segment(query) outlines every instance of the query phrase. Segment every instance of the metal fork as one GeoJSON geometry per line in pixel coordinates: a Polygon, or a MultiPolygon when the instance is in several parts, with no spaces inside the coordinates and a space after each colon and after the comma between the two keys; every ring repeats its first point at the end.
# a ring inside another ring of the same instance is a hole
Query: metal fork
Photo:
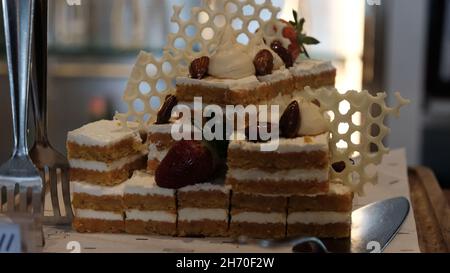
{"type": "Polygon", "coordinates": [[[2,192],[0,199],[6,198],[6,200],[0,200],[0,209],[6,213],[14,213],[19,212],[26,213],[30,213],[39,220],[42,212],[42,192],[43,184],[38,171],[33,164],[28,154],[27,139],[27,114],[30,68],[30,58],[31,40],[33,28],[32,24],[34,0],[2,0],[4,15],[4,20],[9,77],[11,98],[14,141],[12,157],[4,164],[0,168],[0,188],[2,192]],[[3,190],[5,187],[6,195],[3,190]],[[4,202],[7,205],[5,209],[4,202]]]}
{"type": "Polygon", "coordinates": [[[47,134],[47,24],[48,4],[47,0],[36,0],[34,24],[34,37],[32,65],[32,96],[36,134],[36,140],[30,152],[32,160],[39,170],[43,181],[49,181],[44,184],[45,189],[49,185],[53,216],[48,216],[44,215],[44,223],[49,224],[70,224],[73,217],[70,195],[69,168],[69,164],[65,156],[54,149],[49,142],[47,134]],[[60,173],[63,203],[59,201],[58,187],[58,169],[60,173]],[[61,212],[64,208],[65,215],[61,212]]]}

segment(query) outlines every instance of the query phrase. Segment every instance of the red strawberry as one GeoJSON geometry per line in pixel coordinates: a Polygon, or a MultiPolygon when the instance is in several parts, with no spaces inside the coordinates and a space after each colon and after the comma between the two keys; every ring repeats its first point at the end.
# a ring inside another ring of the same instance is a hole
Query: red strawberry
{"type": "Polygon", "coordinates": [[[158,186],[165,188],[177,189],[186,186],[209,181],[215,173],[217,165],[217,161],[212,151],[200,141],[188,140],[183,140],[175,143],[161,162],[155,172],[155,180],[158,186]]]}
{"type": "Polygon", "coordinates": [[[291,55],[293,60],[295,61],[300,54],[301,52],[301,48],[299,44],[298,43],[298,35],[297,31],[294,26],[290,23],[284,20],[280,19],[280,21],[284,23],[284,27],[282,31],[282,36],[290,41],[290,43],[288,47],[288,51],[291,55]]]}
{"type": "Polygon", "coordinates": [[[295,28],[288,22],[282,19],[279,19],[281,22],[285,24],[285,27],[283,28],[282,33],[283,37],[289,39],[292,43],[296,43],[297,41],[297,33],[295,28]]]}
{"type": "Polygon", "coordinates": [[[283,23],[282,36],[290,41],[287,50],[291,56],[294,62],[300,54],[305,54],[309,59],[309,55],[306,49],[306,45],[315,45],[321,42],[316,39],[305,34],[303,28],[304,28],[305,18],[299,18],[297,12],[293,9],[293,16],[294,20],[289,22],[281,19],[279,21],[283,23]]]}

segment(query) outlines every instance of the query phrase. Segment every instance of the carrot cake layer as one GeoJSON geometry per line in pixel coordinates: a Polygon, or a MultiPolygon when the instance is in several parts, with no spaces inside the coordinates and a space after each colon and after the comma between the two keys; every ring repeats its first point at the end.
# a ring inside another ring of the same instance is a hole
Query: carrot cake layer
{"type": "Polygon", "coordinates": [[[71,181],[73,195],[72,200],[73,208],[95,210],[108,211],[123,212],[123,184],[118,184],[120,185],[110,187],[108,186],[101,186],[90,184],[83,182],[71,181]]]}
{"type": "Polygon", "coordinates": [[[177,214],[169,211],[147,210],[127,209],[125,213],[126,215],[125,228],[127,233],[138,234],[147,234],[170,235],[176,235],[177,214]]]}
{"type": "Polygon", "coordinates": [[[88,210],[80,209],[75,209],[75,216],[72,224],[74,228],[77,232],[88,233],[117,233],[124,232],[125,228],[123,214],[121,213],[105,211],[88,210]]]}
{"type": "Polygon", "coordinates": [[[228,225],[228,208],[178,208],[178,234],[181,236],[203,236],[218,237],[227,235],[228,225]]]}
{"type": "Polygon", "coordinates": [[[224,237],[228,236],[228,220],[224,221],[225,220],[210,220],[202,219],[204,220],[186,221],[182,220],[178,222],[178,235],[182,237],[191,236],[196,236],[217,237],[224,237]]]}
{"type": "Polygon", "coordinates": [[[121,125],[120,121],[114,120],[101,120],[96,122],[90,123],[80,128],[68,133],[67,142],[68,159],[80,159],[110,163],[122,158],[127,157],[141,153],[145,148],[143,144],[143,139],[136,123],[129,122],[126,128],[121,125]]]}
{"type": "Polygon", "coordinates": [[[222,79],[212,76],[201,79],[195,79],[187,77],[178,77],[176,80],[177,91],[176,92],[179,101],[186,102],[192,102],[195,97],[202,97],[204,103],[223,105],[239,105],[260,104],[281,95],[291,95],[297,90],[302,90],[307,86],[315,88],[334,86],[335,82],[336,70],[330,62],[314,60],[299,60],[289,70],[283,67],[268,75],[258,77],[254,76],[249,76],[238,79],[222,79]]]}
{"type": "Polygon", "coordinates": [[[129,178],[135,170],[145,169],[147,163],[145,155],[140,154],[140,155],[131,157],[117,161],[111,164],[104,164],[100,162],[90,161],[84,161],[78,160],[70,162],[71,166],[70,175],[70,181],[86,181],[93,184],[110,186],[120,184],[129,178]]]}
{"type": "Polygon", "coordinates": [[[289,212],[306,211],[329,211],[344,212],[348,212],[352,210],[353,193],[349,187],[341,184],[334,183],[330,183],[329,187],[329,191],[325,194],[307,195],[293,195],[289,197],[288,206],[289,212]]]}
{"type": "Polygon", "coordinates": [[[233,237],[246,236],[253,238],[281,238],[285,237],[286,227],[286,213],[277,213],[245,212],[235,213],[237,214],[232,213],[230,223],[230,233],[233,237]]]}
{"type": "Polygon", "coordinates": [[[224,208],[228,209],[230,201],[229,202],[230,194],[230,187],[224,185],[209,183],[194,184],[196,185],[187,186],[182,188],[177,191],[177,200],[179,208],[224,208]]]}
{"type": "Polygon", "coordinates": [[[262,148],[263,143],[256,143],[244,140],[231,140],[228,150],[228,155],[227,164],[229,168],[249,169],[260,168],[268,171],[290,169],[301,169],[306,170],[313,169],[328,170],[329,166],[329,133],[325,133],[317,136],[311,136],[292,138],[293,139],[280,138],[277,147],[276,151],[263,151],[262,148]]]}
{"type": "Polygon", "coordinates": [[[154,176],[141,171],[136,171],[130,179],[125,182],[124,193],[124,206],[128,209],[133,209],[146,211],[150,211],[154,210],[159,211],[167,211],[176,214],[176,207],[175,190],[171,189],[161,188],[156,184],[154,176]]]}
{"type": "Polygon", "coordinates": [[[124,201],[126,220],[126,229],[127,233],[142,234],[176,235],[176,230],[177,216],[176,205],[175,190],[162,188],[156,184],[154,176],[141,171],[136,171],[130,179],[125,182],[124,193],[124,201]]]}
{"type": "Polygon", "coordinates": [[[251,211],[256,212],[268,212],[266,213],[277,212],[282,213],[286,212],[287,206],[287,197],[283,196],[271,195],[262,195],[247,193],[233,192],[231,199],[232,208],[232,212],[236,213],[237,212],[251,211]]]}
{"type": "Polygon", "coordinates": [[[231,186],[234,192],[246,193],[263,194],[275,194],[279,195],[300,194],[315,194],[324,193],[328,191],[329,185],[328,181],[319,181],[315,180],[307,181],[292,181],[280,180],[276,181],[272,180],[238,180],[234,178],[228,177],[226,183],[231,186]]]}
{"type": "Polygon", "coordinates": [[[349,237],[350,233],[353,193],[349,187],[341,184],[330,183],[329,191],[325,194],[307,195],[293,195],[289,197],[287,223],[288,236],[313,236],[327,238],[336,238],[349,237]]]}
{"type": "Polygon", "coordinates": [[[326,238],[341,238],[350,236],[351,224],[351,211],[347,212],[297,212],[289,213],[287,220],[287,236],[310,236],[326,238]]]}
{"type": "Polygon", "coordinates": [[[177,194],[178,210],[178,232],[180,236],[225,236],[228,230],[230,195],[230,187],[223,184],[223,179],[217,179],[210,183],[201,183],[184,187],[178,190],[177,194]]]}

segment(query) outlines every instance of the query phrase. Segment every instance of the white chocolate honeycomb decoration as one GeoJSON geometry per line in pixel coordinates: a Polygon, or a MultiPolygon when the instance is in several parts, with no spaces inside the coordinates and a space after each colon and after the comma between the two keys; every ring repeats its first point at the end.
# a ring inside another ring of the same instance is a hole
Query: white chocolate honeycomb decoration
{"type": "Polygon", "coordinates": [[[236,0],[214,1],[203,1],[202,7],[192,7],[189,20],[183,20],[181,16],[182,6],[173,6],[174,11],[170,21],[177,25],[177,32],[168,34],[168,44],[163,50],[163,56],[158,59],[152,54],[144,52],[140,53],[132,70],[123,98],[128,107],[128,112],[116,114],[115,118],[122,121],[131,120],[137,121],[141,126],[155,121],[157,112],[167,95],[175,92],[175,77],[187,75],[189,65],[194,58],[202,56],[209,56],[215,50],[226,27],[231,25],[238,42],[246,44],[250,41],[258,29],[267,30],[267,38],[276,35],[270,26],[276,23],[276,19],[280,9],[272,4],[271,0],[236,0]]]}
{"type": "Polygon", "coordinates": [[[339,93],[335,88],[324,88],[313,90],[308,87],[305,90],[305,98],[312,100],[319,100],[321,112],[328,113],[331,118],[330,134],[330,145],[332,156],[332,163],[340,164],[345,163],[342,170],[337,171],[331,168],[331,176],[332,180],[349,185],[355,192],[361,195],[364,193],[364,184],[369,183],[375,184],[377,180],[376,166],[381,162],[383,155],[389,152],[388,148],[384,146],[383,140],[391,130],[385,124],[387,117],[391,115],[399,116],[400,108],[410,103],[410,101],[402,98],[398,92],[395,95],[397,101],[397,105],[391,108],[386,105],[386,93],[379,93],[374,96],[367,91],[358,92],[356,91],[349,91],[343,94],[339,93]]]}
{"type": "Polygon", "coordinates": [[[116,114],[115,118],[121,121],[125,125],[127,120],[131,118],[142,126],[149,122],[153,122],[156,118],[156,115],[166,96],[174,92],[174,79],[179,73],[179,67],[173,57],[166,52],[159,58],[147,52],[141,51],[133,68],[124,93],[122,99],[127,105],[128,109],[128,113],[120,113],[116,114]]]}

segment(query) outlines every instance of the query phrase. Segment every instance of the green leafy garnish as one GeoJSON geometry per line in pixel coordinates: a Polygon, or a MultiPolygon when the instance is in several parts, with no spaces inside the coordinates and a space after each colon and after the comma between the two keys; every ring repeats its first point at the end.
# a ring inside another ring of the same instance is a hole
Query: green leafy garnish
{"type": "Polygon", "coordinates": [[[311,58],[310,57],[306,49],[305,45],[316,45],[320,43],[316,38],[309,36],[305,33],[303,33],[303,26],[304,28],[305,19],[303,18],[298,19],[298,15],[297,11],[293,10],[293,15],[294,21],[290,21],[289,23],[295,28],[297,35],[297,41],[304,54],[309,58],[311,58]]]}

